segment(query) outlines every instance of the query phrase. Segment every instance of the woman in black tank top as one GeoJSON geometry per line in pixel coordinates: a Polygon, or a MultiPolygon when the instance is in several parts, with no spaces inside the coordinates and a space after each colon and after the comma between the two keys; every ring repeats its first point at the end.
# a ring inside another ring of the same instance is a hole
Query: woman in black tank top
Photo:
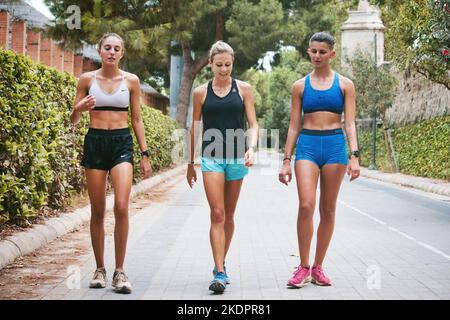
{"type": "Polygon", "coordinates": [[[253,165],[257,142],[258,128],[254,106],[254,100],[251,86],[244,82],[233,79],[231,75],[234,57],[233,49],[226,43],[219,41],[212,46],[210,53],[210,65],[214,73],[214,79],[194,89],[193,102],[194,106],[192,127],[190,133],[191,137],[190,160],[187,171],[187,180],[191,189],[197,178],[194,163],[194,150],[200,131],[200,120],[203,125],[202,138],[202,161],[201,166],[204,185],[210,208],[211,227],[210,232],[210,239],[214,261],[213,280],[209,286],[209,290],[219,293],[224,291],[229,280],[225,265],[225,258],[229,248],[234,230],[234,214],[244,176],[248,173],[248,168],[253,165]],[[245,116],[249,125],[249,131],[245,134],[245,116]]]}

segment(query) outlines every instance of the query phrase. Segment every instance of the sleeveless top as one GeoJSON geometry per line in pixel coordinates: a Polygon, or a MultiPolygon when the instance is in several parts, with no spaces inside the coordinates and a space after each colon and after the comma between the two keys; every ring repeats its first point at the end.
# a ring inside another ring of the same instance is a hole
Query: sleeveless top
{"type": "Polygon", "coordinates": [[[102,89],[97,81],[97,71],[95,71],[93,83],[89,89],[89,95],[95,96],[96,100],[95,108],[92,110],[99,111],[123,111],[127,112],[129,107],[130,93],[125,81],[123,73],[121,72],[122,79],[118,89],[114,92],[110,94],[106,92],[102,89]]]}
{"type": "Polygon", "coordinates": [[[232,79],[232,84],[229,92],[225,97],[220,97],[215,94],[212,88],[212,80],[208,84],[206,97],[202,109],[203,133],[202,150],[202,156],[221,159],[238,159],[244,157],[246,148],[246,140],[244,128],[244,124],[245,106],[235,79],[232,79]]]}
{"type": "Polygon", "coordinates": [[[338,73],[334,72],[334,79],[332,85],[329,89],[324,90],[320,90],[314,89],[311,85],[310,74],[307,75],[305,79],[305,84],[304,91],[302,97],[302,109],[303,113],[310,113],[320,111],[326,111],[338,114],[342,114],[344,109],[344,98],[341,90],[339,84],[339,77],[338,73]]]}

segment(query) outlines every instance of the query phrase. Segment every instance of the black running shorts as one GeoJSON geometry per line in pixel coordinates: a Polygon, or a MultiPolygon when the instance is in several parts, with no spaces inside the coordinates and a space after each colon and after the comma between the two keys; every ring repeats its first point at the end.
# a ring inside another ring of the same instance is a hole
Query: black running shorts
{"type": "Polygon", "coordinates": [[[127,161],[133,165],[133,140],[129,128],[108,130],[102,129],[89,128],[84,140],[83,155],[81,165],[88,169],[96,169],[109,171],[116,165],[127,161]]]}

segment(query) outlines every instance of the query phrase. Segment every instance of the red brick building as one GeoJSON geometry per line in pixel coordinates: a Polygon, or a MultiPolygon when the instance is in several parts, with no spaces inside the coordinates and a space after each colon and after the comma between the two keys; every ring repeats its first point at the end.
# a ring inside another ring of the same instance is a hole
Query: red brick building
{"type": "MultiPolygon", "coordinates": [[[[101,65],[101,60],[95,47],[87,44],[85,44],[83,49],[76,52],[62,49],[57,42],[52,39],[46,37],[42,31],[52,22],[45,16],[26,2],[21,0],[12,0],[4,1],[0,0],[0,47],[7,50],[11,50],[19,54],[27,55],[34,61],[55,68],[61,72],[68,72],[78,78],[82,73],[98,69],[101,65]]],[[[142,103],[156,108],[167,114],[169,102],[169,98],[159,93],[153,88],[146,84],[142,84],[142,103]]]]}

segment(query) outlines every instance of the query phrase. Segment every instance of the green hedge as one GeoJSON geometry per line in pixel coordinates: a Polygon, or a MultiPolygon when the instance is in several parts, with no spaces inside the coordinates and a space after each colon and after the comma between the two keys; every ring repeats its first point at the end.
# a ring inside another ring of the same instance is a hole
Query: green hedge
{"type": "MultiPolygon", "coordinates": [[[[445,116],[390,130],[398,162],[400,172],[412,175],[433,178],[444,179],[450,181],[450,116],[445,116]]],[[[386,153],[382,129],[377,129],[377,165],[381,170],[388,171],[392,171],[392,166],[388,158],[386,153]]],[[[367,166],[370,164],[372,155],[372,139],[371,132],[359,133],[359,142],[362,155],[361,159],[362,165],[367,166]]]]}
{"type": "MultiPolygon", "coordinates": [[[[150,153],[152,168],[154,172],[159,170],[172,164],[171,153],[175,143],[171,138],[173,132],[177,127],[177,122],[171,118],[165,115],[160,111],[154,108],[143,106],[141,108],[141,112],[144,125],[147,144],[150,153]]],[[[140,173],[140,163],[139,148],[135,136],[133,136],[135,152],[134,163],[135,161],[134,170],[134,177],[135,181],[139,181],[141,176],[140,173]]]]}
{"type": "MultiPolygon", "coordinates": [[[[75,95],[77,79],[68,73],[60,73],[55,69],[35,64],[27,57],[0,49],[0,225],[7,221],[36,216],[44,208],[62,209],[69,203],[74,193],[78,193],[84,190],[85,184],[84,172],[80,164],[84,136],[88,128],[88,115],[83,116],[81,122],[76,128],[70,124],[70,113],[75,95]]],[[[146,130],[147,143],[152,154],[152,164],[155,171],[171,163],[170,154],[170,134],[175,126],[175,121],[148,107],[142,107],[142,113],[146,130]]],[[[137,179],[139,167],[137,164],[135,175],[137,179]]],[[[136,160],[138,164],[138,158],[136,145],[136,160]]]]}
{"type": "Polygon", "coordinates": [[[35,215],[36,211],[46,205],[52,208],[64,207],[73,192],[80,191],[84,181],[82,171],[78,161],[80,149],[82,145],[82,135],[70,126],[69,115],[75,92],[76,78],[66,73],[60,73],[54,69],[35,64],[27,57],[15,54],[9,51],[0,50],[0,195],[0,222],[4,222],[16,217],[27,217],[35,215]]]}

